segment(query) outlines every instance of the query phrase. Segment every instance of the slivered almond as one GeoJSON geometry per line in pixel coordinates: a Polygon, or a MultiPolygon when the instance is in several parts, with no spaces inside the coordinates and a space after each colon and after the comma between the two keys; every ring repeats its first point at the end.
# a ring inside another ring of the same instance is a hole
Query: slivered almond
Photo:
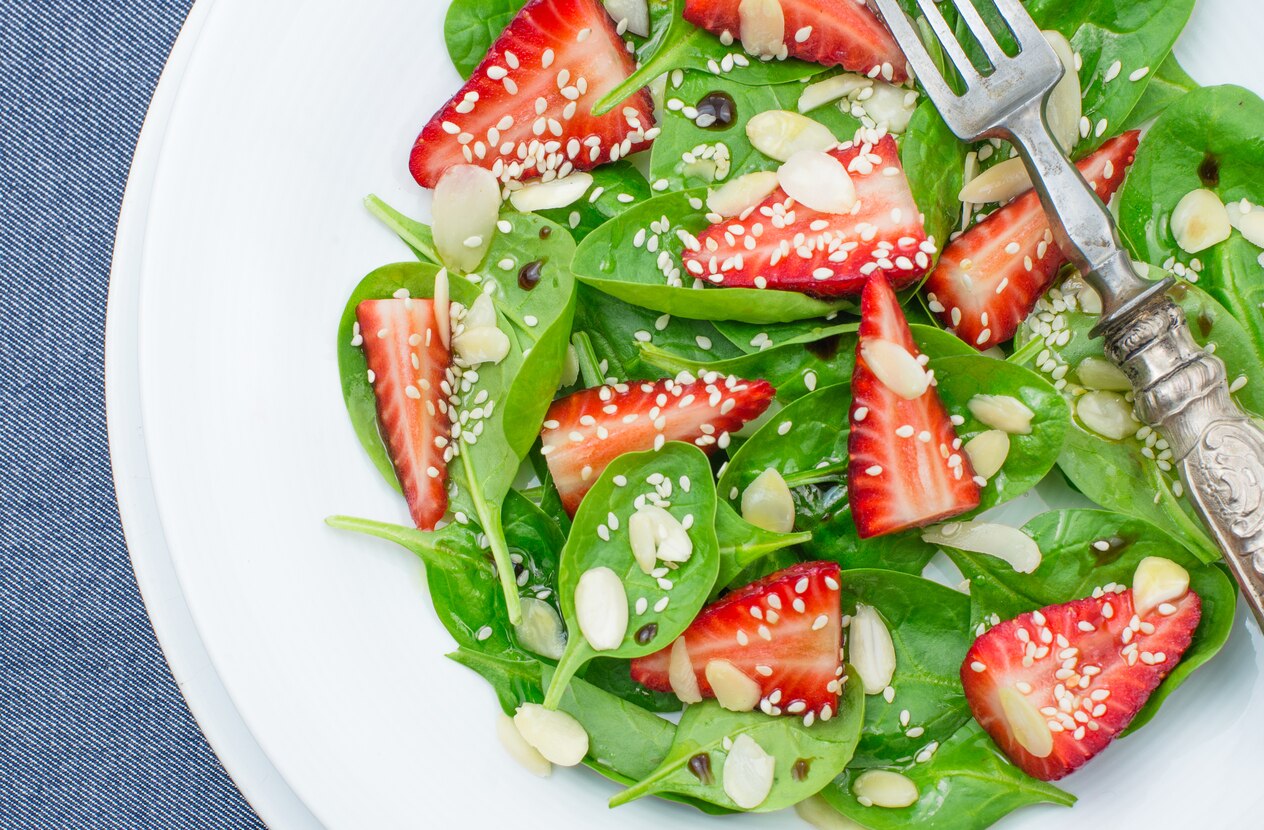
{"type": "Polygon", "coordinates": [[[1089,391],[1075,399],[1076,414],[1081,423],[1088,429],[1100,435],[1115,440],[1122,440],[1136,433],[1138,422],[1132,417],[1132,408],[1123,395],[1116,392],[1104,391],[1089,391]]]}
{"type": "Polygon", "coordinates": [[[432,230],[436,249],[444,265],[461,273],[468,273],[477,269],[491,245],[494,236],[501,203],[499,182],[489,170],[473,165],[453,165],[443,174],[435,188],[432,211],[434,218],[432,230]]]}
{"type": "Polygon", "coordinates": [[[1134,612],[1143,618],[1161,604],[1178,600],[1186,595],[1189,589],[1189,573],[1180,565],[1168,559],[1159,557],[1146,557],[1139,564],[1134,574],[1133,587],[1134,612]]]}
{"type": "Polygon", "coordinates": [[[1194,190],[1187,194],[1177,203],[1170,220],[1170,228],[1178,246],[1189,254],[1198,253],[1229,238],[1231,229],[1228,212],[1216,193],[1205,188],[1194,190]]]}
{"type": "Polygon", "coordinates": [[[778,177],[774,171],[761,171],[743,175],[731,180],[719,188],[709,193],[707,200],[707,209],[725,218],[731,218],[739,216],[747,210],[758,205],[778,188],[778,177]]]}
{"type": "Polygon", "coordinates": [[[791,493],[783,478],[775,468],[766,468],[743,492],[741,502],[742,516],[748,522],[758,527],[775,532],[786,533],[793,531],[795,516],[795,509],[791,493]]]}
{"type": "Polygon", "coordinates": [[[844,73],[806,86],[801,94],[797,105],[800,113],[805,113],[824,105],[851,95],[859,90],[873,87],[875,81],[862,75],[853,73],[844,73]]]}
{"type": "Polygon", "coordinates": [[[867,339],[862,342],[860,351],[865,363],[881,383],[906,400],[911,400],[921,397],[929,387],[931,378],[917,359],[901,345],[890,341],[879,339],[867,339]]]}
{"type": "Polygon", "coordinates": [[[598,567],[586,571],[580,578],[576,588],[574,600],[577,620],[581,632],[593,650],[600,652],[616,649],[621,645],[627,632],[628,622],[628,610],[626,590],[621,579],[614,571],[606,567],[598,567]]]}
{"type": "Polygon", "coordinates": [[[529,213],[566,207],[572,205],[584,196],[592,185],[593,179],[591,174],[584,172],[575,172],[565,177],[547,182],[530,182],[511,194],[510,200],[514,208],[524,213],[529,213]]]}
{"type": "Polygon", "coordinates": [[[616,24],[626,19],[627,23],[626,30],[640,37],[648,37],[650,33],[650,20],[647,0],[604,0],[606,8],[611,18],[616,24]]]}
{"type": "Polygon", "coordinates": [[[978,394],[972,397],[966,406],[976,419],[988,426],[1013,434],[1030,434],[1034,412],[1019,400],[1011,396],[978,394]]]}
{"type": "Polygon", "coordinates": [[[558,613],[550,603],[533,597],[525,597],[521,599],[522,621],[514,627],[519,643],[528,650],[538,655],[555,660],[561,659],[566,643],[566,632],[558,613]]]}
{"type": "Polygon", "coordinates": [[[1018,529],[1004,525],[977,521],[940,524],[926,528],[922,532],[922,540],[933,545],[950,547],[971,552],[993,556],[1007,562],[1019,573],[1031,573],[1041,564],[1042,555],[1038,545],[1032,538],[1018,529]]]}
{"type": "Polygon", "coordinates": [[[825,125],[797,113],[784,110],[771,110],[758,113],[747,122],[746,131],[748,138],[756,150],[771,158],[784,162],[801,150],[809,149],[823,151],[837,145],[837,140],[825,125]]]}
{"type": "Polygon", "coordinates": [[[1081,385],[1090,390],[1098,390],[1126,392],[1131,390],[1131,383],[1126,375],[1120,369],[1107,359],[1102,357],[1091,356],[1086,358],[1076,367],[1076,373],[1081,385]]]}
{"type": "Polygon", "coordinates": [[[750,54],[763,57],[784,57],[785,17],[780,0],[741,0],[738,9],[741,42],[744,50],[750,54]]]}
{"type": "Polygon", "coordinates": [[[852,783],[852,793],[857,799],[876,807],[895,809],[908,807],[917,802],[919,795],[918,789],[912,780],[900,773],[892,771],[875,769],[863,772],[852,783]]]}
{"type": "Polygon", "coordinates": [[[534,747],[523,738],[513,719],[502,713],[498,713],[496,725],[497,735],[502,745],[510,756],[533,775],[543,778],[550,777],[553,765],[534,747]]]}
{"type": "Polygon", "coordinates": [[[711,660],[706,664],[705,675],[708,683],[715,693],[717,701],[721,707],[735,712],[752,711],[759,703],[761,692],[759,684],[726,660],[711,660]]]}
{"type": "Polygon", "coordinates": [[[1048,757],[1053,752],[1053,736],[1047,724],[1047,720],[1027,697],[1015,689],[1004,687],[998,692],[1001,708],[1011,732],[1018,743],[1029,753],[1038,758],[1048,757]]]}
{"type": "Polygon", "coordinates": [[[847,640],[848,658],[859,674],[866,694],[870,695],[882,692],[890,683],[896,669],[896,656],[892,639],[885,623],[875,609],[866,605],[858,604],[849,627],[847,640]]]}
{"type": "Polygon", "coordinates": [[[857,198],[855,186],[843,163],[834,156],[823,151],[807,149],[796,152],[777,171],[778,182],[783,190],[797,202],[815,211],[832,214],[846,214],[856,203],[857,198]]]}
{"type": "Polygon", "coordinates": [[[1010,450],[1010,435],[1002,430],[991,429],[983,432],[966,442],[963,448],[971,461],[971,465],[976,473],[986,479],[992,478],[1003,466],[1010,450]]]}
{"type": "Polygon", "coordinates": [[[773,784],[775,765],[775,758],[767,753],[757,742],[746,733],[741,733],[734,741],[726,756],[722,772],[724,792],[740,807],[747,810],[756,808],[766,800],[773,784]]]}
{"type": "Polygon", "coordinates": [[[960,201],[973,204],[1005,203],[1032,188],[1031,178],[1021,158],[1015,157],[1000,162],[984,170],[970,180],[961,190],[959,194],[960,201]]]}
{"type": "Polygon", "coordinates": [[[1080,137],[1079,126],[1082,114],[1082,101],[1081,88],[1075,62],[1074,49],[1064,35],[1057,31],[1045,30],[1042,34],[1058,56],[1064,68],[1064,75],[1050,94],[1046,107],[1046,119],[1051,133],[1065,152],[1070,152],[1080,137]]]}
{"type": "Polygon", "coordinates": [[[577,720],[565,712],[549,710],[536,703],[525,703],[518,708],[513,719],[514,724],[524,740],[550,762],[559,766],[574,766],[579,764],[587,754],[589,746],[589,736],[577,720]]]}
{"type": "Polygon", "coordinates": [[[673,643],[670,654],[669,667],[669,682],[673,692],[682,702],[687,704],[700,702],[702,698],[699,685],[690,658],[685,638],[681,635],[673,643]]]}

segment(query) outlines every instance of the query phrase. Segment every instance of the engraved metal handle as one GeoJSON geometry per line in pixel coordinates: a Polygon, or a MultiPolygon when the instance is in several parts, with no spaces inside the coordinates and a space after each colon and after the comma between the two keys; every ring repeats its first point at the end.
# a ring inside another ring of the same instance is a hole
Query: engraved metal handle
{"type": "Polygon", "coordinates": [[[1136,391],[1136,414],[1143,422],[1159,431],[1171,447],[1188,496],[1221,549],[1259,623],[1264,627],[1264,431],[1231,400],[1224,363],[1193,341],[1183,310],[1165,296],[1156,298],[1104,331],[1107,356],[1127,373],[1136,391]]]}

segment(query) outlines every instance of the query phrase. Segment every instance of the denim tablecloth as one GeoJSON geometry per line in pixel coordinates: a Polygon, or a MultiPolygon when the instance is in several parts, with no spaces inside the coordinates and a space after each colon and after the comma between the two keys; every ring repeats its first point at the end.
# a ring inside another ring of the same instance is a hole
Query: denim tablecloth
{"type": "Polygon", "coordinates": [[[239,828],[260,826],[205,742],[171,678],[137,591],[120,527],[109,467],[103,393],[103,327],[114,230],[133,148],[155,83],[192,0],[0,0],[0,827],[40,830],[91,828],[239,828]]]}

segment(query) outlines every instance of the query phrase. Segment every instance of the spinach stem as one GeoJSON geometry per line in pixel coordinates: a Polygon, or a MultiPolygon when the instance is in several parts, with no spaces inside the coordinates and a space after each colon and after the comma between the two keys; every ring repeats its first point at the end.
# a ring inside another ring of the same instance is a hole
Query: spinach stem
{"type": "Polygon", "coordinates": [[[609,112],[639,90],[650,84],[654,79],[676,67],[678,63],[678,55],[687,49],[691,38],[699,36],[700,30],[687,23],[683,17],[683,3],[675,3],[673,12],[667,16],[667,28],[660,37],[653,33],[650,42],[652,53],[642,60],[642,65],[626,79],[598,101],[592,109],[593,116],[600,116],[609,112]]]}
{"type": "Polygon", "coordinates": [[[792,488],[796,487],[830,482],[847,475],[848,462],[837,462],[832,464],[788,474],[784,478],[787,485],[792,488]]]}
{"type": "Polygon", "coordinates": [[[374,194],[365,198],[365,205],[368,210],[408,245],[431,262],[438,265],[442,265],[440,258],[431,241],[420,237],[401,219],[405,218],[374,194]]]}
{"type": "Polygon", "coordinates": [[[572,637],[562,657],[548,682],[548,686],[543,704],[546,709],[556,710],[572,678],[589,657],[587,644],[582,639],[582,634],[578,637],[572,637]]]}
{"type": "Polygon", "coordinates": [[[600,369],[600,363],[587,332],[577,331],[572,338],[572,343],[576,349],[581,374],[585,387],[590,388],[601,386],[605,381],[600,369]]]}
{"type": "Polygon", "coordinates": [[[1025,366],[1035,358],[1044,347],[1044,338],[1036,336],[1022,346],[1018,348],[1007,358],[1007,362],[1021,366],[1025,366]]]}
{"type": "Polygon", "coordinates": [[[489,504],[476,483],[478,479],[467,452],[462,452],[460,456],[468,485],[467,489],[472,500],[482,528],[489,542],[506,602],[506,606],[510,623],[514,625],[520,624],[522,620],[521,603],[516,577],[501,522],[501,506],[489,504]]]}

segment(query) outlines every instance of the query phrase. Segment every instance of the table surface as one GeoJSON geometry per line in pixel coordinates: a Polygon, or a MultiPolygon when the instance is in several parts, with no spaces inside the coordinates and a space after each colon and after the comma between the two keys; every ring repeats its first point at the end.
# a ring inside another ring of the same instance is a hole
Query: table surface
{"type": "Polygon", "coordinates": [[[113,236],[131,158],[153,89],[192,0],[0,0],[0,828],[249,828],[262,826],[222,768],[190,715],[157,645],[131,569],[115,503],[106,435],[103,384],[103,333],[113,236]]]}

